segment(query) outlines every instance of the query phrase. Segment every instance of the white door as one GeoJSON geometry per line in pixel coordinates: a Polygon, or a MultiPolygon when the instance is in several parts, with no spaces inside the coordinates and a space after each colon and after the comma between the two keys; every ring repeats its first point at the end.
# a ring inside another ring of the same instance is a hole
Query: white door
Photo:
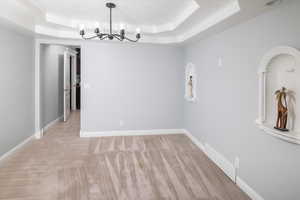
{"type": "Polygon", "coordinates": [[[71,70],[72,82],[72,86],[71,90],[72,90],[71,94],[72,102],[71,100],[72,106],[72,110],[76,110],[76,92],[77,84],[76,86],[77,82],[77,63],[76,56],[72,55],[72,66],[71,70]]]}
{"type": "Polygon", "coordinates": [[[65,52],[64,55],[64,121],[66,122],[68,119],[70,115],[70,106],[71,94],[70,77],[70,54],[67,52],[65,52]]]}

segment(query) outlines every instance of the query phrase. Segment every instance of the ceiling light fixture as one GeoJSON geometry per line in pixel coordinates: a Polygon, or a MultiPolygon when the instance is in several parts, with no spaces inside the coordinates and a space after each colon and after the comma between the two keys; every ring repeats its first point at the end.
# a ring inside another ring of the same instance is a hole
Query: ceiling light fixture
{"type": "Polygon", "coordinates": [[[117,40],[122,41],[126,40],[132,42],[138,42],[141,37],[140,29],[137,29],[136,34],[136,39],[131,39],[125,36],[125,31],[124,24],[121,24],[120,34],[113,33],[112,26],[112,9],[117,7],[116,6],[114,3],[108,2],[110,3],[106,3],[106,7],[110,9],[110,21],[109,25],[110,25],[109,29],[109,33],[103,33],[101,32],[98,24],[94,31],[95,36],[87,37],[85,37],[86,33],[84,32],[86,32],[83,25],[81,25],[80,30],[80,34],[82,38],[86,40],[90,40],[96,38],[100,39],[101,40],[110,39],[108,40],[119,39],[117,40]]]}

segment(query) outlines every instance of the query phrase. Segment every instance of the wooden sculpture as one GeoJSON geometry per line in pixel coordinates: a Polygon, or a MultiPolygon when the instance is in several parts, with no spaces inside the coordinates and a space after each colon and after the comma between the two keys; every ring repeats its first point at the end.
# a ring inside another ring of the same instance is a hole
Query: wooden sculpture
{"type": "Polygon", "coordinates": [[[190,94],[190,98],[194,98],[193,89],[194,91],[193,77],[194,76],[190,76],[189,79],[188,86],[189,84],[190,94]]]}
{"type": "Polygon", "coordinates": [[[286,88],[282,87],[282,89],[275,92],[276,98],[278,102],[277,107],[278,113],[276,125],[274,128],[281,131],[289,131],[287,128],[288,113],[287,100],[286,101],[287,95],[286,88]]]}

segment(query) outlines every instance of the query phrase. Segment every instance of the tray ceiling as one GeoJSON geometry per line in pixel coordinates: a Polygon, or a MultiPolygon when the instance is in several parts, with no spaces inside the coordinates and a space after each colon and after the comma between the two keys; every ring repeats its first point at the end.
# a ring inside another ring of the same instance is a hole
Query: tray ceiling
{"type": "MultiPolygon", "coordinates": [[[[230,21],[240,21],[262,12],[266,10],[265,4],[269,0],[251,0],[251,4],[248,0],[111,0],[118,5],[113,11],[113,21],[115,30],[119,30],[120,24],[125,24],[127,32],[135,32],[136,28],[140,28],[144,36],[142,42],[163,43],[175,43],[182,42],[200,33],[203,33],[219,24],[230,21]]],[[[105,6],[106,0],[13,0],[2,0],[0,10],[0,16],[33,31],[38,34],[63,38],[79,39],[78,28],[82,24],[89,29],[93,29],[96,23],[100,24],[102,29],[107,28],[109,17],[109,11],[105,6]]]]}

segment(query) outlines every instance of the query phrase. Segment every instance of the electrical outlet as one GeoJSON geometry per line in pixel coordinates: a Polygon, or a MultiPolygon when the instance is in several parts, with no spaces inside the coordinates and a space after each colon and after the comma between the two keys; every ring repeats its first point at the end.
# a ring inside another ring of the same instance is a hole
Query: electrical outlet
{"type": "Polygon", "coordinates": [[[219,67],[223,67],[223,60],[224,59],[220,58],[218,60],[218,65],[219,67]]]}
{"type": "Polygon", "coordinates": [[[123,119],[122,121],[121,119],[119,123],[120,127],[123,127],[125,123],[124,123],[123,119]]]}
{"type": "Polygon", "coordinates": [[[234,182],[237,183],[238,171],[238,170],[240,166],[240,162],[239,157],[236,157],[234,163],[234,169],[235,173],[234,182]]]}
{"type": "Polygon", "coordinates": [[[235,160],[234,165],[235,169],[239,169],[240,165],[240,161],[238,157],[236,157],[235,160]]]}

